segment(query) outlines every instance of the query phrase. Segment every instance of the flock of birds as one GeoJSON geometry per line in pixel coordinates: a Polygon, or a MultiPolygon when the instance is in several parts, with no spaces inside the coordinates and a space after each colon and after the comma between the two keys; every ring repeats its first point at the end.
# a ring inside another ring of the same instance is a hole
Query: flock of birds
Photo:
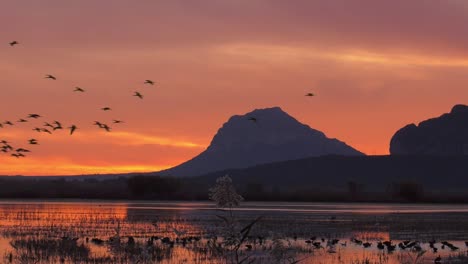
{"type": "MultiPolygon", "coordinates": [[[[44,122],[42,126],[38,126],[32,129],[39,133],[44,133],[51,134],[58,130],[68,129],[70,135],[72,135],[79,129],[77,125],[72,124],[66,128],[60,121],[54,121],[52,122],[44,122]]],[[[26,154],[32,151],[21,147],[18,148],[13,146],[11,142],[4,140],[0,140],[0,151],[5,154],[12,156],[10,157],[21,158],[26,157],[26,154]]],[[[33,113],[24,118],[20,118],[15,122],[8,120],[0,123],[0,129],[13,126],[17,123],[25,123],[42,118],[40,114],[33,113]]],[[[99,128],[109,132],[111,131],[111,127],[107,124],[96,120],[93,125],[95,125],[99,128]]],[[[27,141],[29,145],[39,145],[38,140],[34,138],[32,138],[27,141]]],[[[51,74],[46,74],[44,78],[55,81],[59,78],[51,74]]],[[[132,96],[142,99],[144,98],[143,94],[136,90],[132,96]]],[[[75,87],[73,92],[80,93],[86,92],[86,90],[80,87],[75,87]]],[[[154,80],[147,79],[142,83],[148,85],[155,85],[154,80]]],[[[113,119],[112,124],[121,124],[125,122],[121,120],[113,119]]],[[[19,41],[13,41],[8,44],[12,47],[20,44],[19,41]]],[[[103,111],[112,111],[110,107],[107,106],[99,109],[103,111]]]]}
{"type": "MultiPolygon", "coordinates": [[[[24,148],[16,148],[12,146],[9,141],[4,140],[0,140],[0,151],[16,158],[21,158],[27,156],[24,154],[32,151],[24,148]]],[[[57,121],[52,122],[44,122],[42,127],[35,127],[33,130],[40,133],[46,133],[51,134],[55,131],[65,129],[61,122],[57,121]]],[[[16,123],[25,123],[32,119],[38,119],[42,117],[41,115],[37,114],[30,114],[27,118],[20,118],[16,123]]],[[[95,121],[94,123],[97,127],[106,131],[107,132],[111,132],[111,127],[103,122],[95,121]]],[[[74,123],[68,127],[66,127],[69,131],[70,135],[74,134],[78,128],[74,123]]],[[[0,124],[0,128],[4,128],[8,126],[13,126],[14,122],[7,120],[0,124]]],[[[140,91],[135,91],[133,96],[143,100],[144,96],[140,91]]],[[[51,74],[46,74],[45,78],[56,82],[57,77],[51,74]]],[[[29,145],[39,145],[37,139],[32,138],[28,140],[29,145]]],[[[87,91],[80,87],[75,87],[73,91],[79,93],[83,93],[87,91]]],[[[143,83],[149,85],[155,85],[155,82],[147,78],[143,83]]],[[[21,44],[17,41],[13,41],[8,44],[12,47],[21,44]]],[[[111,121],[114,124],[119,124],[124,123],[124,121],[115,119],[111,121]]],[[[257,117],[248,117],[248,120],[257,123],[258,119],[257,117]]],[[[103,111],[111,111],[112,109],[106,106],[100,109],[103,111]]],[[[308,93],[304,95],[307,97],[312,97],[316,95],[313,93],[308,93]]]]}
{"type": "MultiPolygon", "coordinates": [[[[409,250],[415,252],[422,253],[426,251],[423,248],[423,242],[417,241],[408,240],[402,241],[397,244],[393,243],[393,241],[390,240],[386,241],[381,241],[377,242],[376,246],[378,250],[385,250],[389,253],[393,253],[396,249],[405,250],[409,250]]],[[[317,237],[312,237],[304,241],[307,245],[311,245],[315,249],[323,249],[326,245],[329,253],[336,253],[334,247],[339,244],[344,247],[347,247],[347,241],[342,242],[338,239],[325,240],[325,238],[318,239],[317,237]]],[[[437,242],[436,240],[432,240],[427,242],[430,248],[433,253],[438,253],[440,248],[442,250],[448,249],[452,251],[458,251],[460,248],[449,242],[445,241],[437,242]],[[436,243],[440,243],[439,247],[437,247],[436,243]]],[[[350,242],[358,246],[362,246],[364,248],[371,248],[373,244],[369,242],[365,242],[356,238],[351,238],[350,242]]],[[[442,260],[441,256],[439,254],[434,260],[434,264],[440,264],[442,260]]],[[[465,246],[468,247],[468,241],[465,241],[465,246]]],[[[293,238],[296,240],[297,236],[293,238]]]]}

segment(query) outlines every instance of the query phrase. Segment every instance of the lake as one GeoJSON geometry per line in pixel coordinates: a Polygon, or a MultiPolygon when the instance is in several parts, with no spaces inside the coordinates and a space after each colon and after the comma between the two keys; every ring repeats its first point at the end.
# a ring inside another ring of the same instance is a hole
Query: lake
{"type": "Polygon", "coordinates": [[[467,247],[468,235],[468,205],[424,204],[293,203],[265,202],[247,202],[232,211],[233,221],[225,222],[225,217],[231,219],[229,212],[217,209],[212,202],[83,201],[0,200],[0,255],[3,263],[225,263],[229,260],[246,258],[245,263],[312,263],[390,263],[432,263],[440,256],[442,263],[468,263],[467,247]],[[259,217],[237,251],[228,248],[226,230],[240,230],[259,217]]]}

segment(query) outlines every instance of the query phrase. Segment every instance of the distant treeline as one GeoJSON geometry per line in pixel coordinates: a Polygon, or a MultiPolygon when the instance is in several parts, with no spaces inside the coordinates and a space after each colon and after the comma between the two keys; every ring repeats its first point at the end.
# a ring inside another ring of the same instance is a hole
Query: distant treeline
{"type": "MultiPolygon", "coordinates": [[[[139,175],[135,176],[101,180],[95,179],[43,179],[23,177],[16,177],[12,178],[6,177],[0,178],[0,198],[33,198],[40,199],[53,198],[62,199],[66,198],[87,199],[116,199],[139,200],[208,200],[208,189],[215,183],[194,178],[181,178],[139,175]]],[[[366,190],[365,185],[350,181],[341,184],[343,188],[329,189],[322,189],[316,186],[273,185],[257,182],[241,182],[237,183],[234,177],[234,182],[240,194],[248,201],[284,201],[373,202],[468,202],[468,194],[426,192],[421,184],[409,181],[396,182],[391,184],[383,191],[366,190]]]]}

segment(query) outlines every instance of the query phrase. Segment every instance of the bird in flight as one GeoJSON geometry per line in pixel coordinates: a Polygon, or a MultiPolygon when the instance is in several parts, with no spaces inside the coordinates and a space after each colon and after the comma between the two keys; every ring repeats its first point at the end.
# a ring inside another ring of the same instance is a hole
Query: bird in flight
{"type": "Polygon", "coordinates": [[[25,152],[29,152],[31,151],[23,148],[19,148],[15,150],[17,151],[15,152],[21,153],[22,152],[27,153],[25,152]]]}
{"type": "Polygon", "coordinates": [[[28,121],[24,119],[20,119],[16,122],[23,123],[28,121]]]}
{"type": "Polygon", "coordinates": [[[315,96],[316,95],[312,93],[308,93],[304,96],[311,97],[315,96]]]}
{"type": "Polygon", "coordinates": [[[54,127],[53,128],[54,131],[59,129],[63,129],[62,124],[58,121],[54,121],[53,123],[57,125],[54,127]]]}
{"type": "Polygon", "coordinates": [[[31,129],[34,131],[41,132],[42,131],[41,128],[35,127],[37,128],[31,129]]]}
{"type": "Polygon", "coordinates": [[[104,107],[102,108],[101,109],[101,110],[105,111],[109,111],[112,109],[109,107],[104,107]]]}
{"type": "Polygon", "coordinates": [[[77,128],[77,126],[75,125],[73,125],[69,127],[70,131],[70,135],[72,135],[77,128]]]}
{"type": "Polygon", "coordinates": [[[141,93],[137,92],[135,92],[133,96],[135,96],[141,99],[143,99],[143,95],[141,93]]]}
{"type": "Polygon", "coordinates": [[[248,120],[253,122],[256,123],[258,121],[257,118],[253,117],[249,117],[248,120]]]}
{"type": "Polygon", "coordinates": [[[45,78],[48,79],[56,80],[56,77],[52,75],[48,74],[47,74],[45,78]]]}
{"type": "Polygon", "coordinates": [[[100,127],[102,128],[108,132],[112,131],[111,130],[111,128],[106,124],[104,124],[100,127]]]}
{"type": "Polygon", "coordinates": [[[10,155],[17,158],[25,157],[25,155],[21,153],[14,153],[10,155]]]}
{"type": "Polygon", "coordinates": [[[144,84],[147,84],[154,85],[154,81],[150,80],[145,80],[144,84]]]}
{"type": "Polygon", "coordinates": [[[13,126],[13,123],[10,121],[5,121],[4,124],[7,125],[13,126]]]}
{"type": "Polygon", "coordinates": [[[14,46],[19,44],[19,42],[17,41],[13,41],[9,43],[10,46],[14,46]]]}
{"type": "Polygon", "coordinates": [[[42,117],[38,114],[29,114],[28,118],[31,118],[36,119],[42,117]]]}
{"type": "Polygon", "coordinates": [[[74,93],[75,92],[85,92],[85,90],[79,87],[75,87],[74,93]]]}
{"type": "Polygon", "coordinates": [[[125,122],[121,120],[120,120],[113,120],[114,125],[115,124],[120,124],[125,122]]]}
{"type": "Polygon", "coordinates": [[[46,132],[44,133],[52,134],[52,132],[47,129],[43,128],[39,130],[42,132],[46,132]]]}
{"type": "Polygon", "coordinates": [[[28,141],[30,145],[38,145],[38,143],[36,139],[29,139],[28,141]]]}

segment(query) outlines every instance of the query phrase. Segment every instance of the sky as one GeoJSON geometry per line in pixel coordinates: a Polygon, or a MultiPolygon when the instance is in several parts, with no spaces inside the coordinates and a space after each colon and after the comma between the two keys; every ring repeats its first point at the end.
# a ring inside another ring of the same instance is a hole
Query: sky
{"type": "Polygon", "coordinates": [[[388,155],[390,138],[400,127],[449,112],[454,104],[465,104],[468,96],[468,0],[385,1],[365,0],[232,0],[168,1],[146,0],[86,0],[74,1],[52,0],[1,0],[0,21],[0,120],[16,121],[34,112],[45,117],[37,121],[0,129],[0,138],[34,151],[22,160],[0,154],[0,175],[57,175],[156,171],[179,164],[195,156],[206,148],[217,131],[230,116],[249,112],[255,109],[278,106],[303,123],[324,132],[328,137],[337,138],[369,155],[388,155]],[[59,119],[66,127],[76,123],[78,129],[72,137],[64,131],[49,135],[32,131],[33,127],[59,119]],[[110,134],[91,126],[95,119],[110,123],[112,119],[125,120],[123,124],[114,125],[110,134]],[[31,138],[38,139],[40,146],[28,146],[26,141],[31,138]],[[137,90],[144,95],[143,101],[131,95],[137,90]],[[72,91],[77,85],[87,91],[81,94],[72,91]],[[47,73],[57,77],[56,81],[43,79],[47,73]],[[155,86],[142,84],[147,79],[155,80],[155,86]],[[15,39],[21,44],[11,47],[7,44],[15,39]],[[113,108],[108,112],[98,110],[105,105],[113,108]],[[304,97],[309,92],[316,93],[316,98],[304,97]]]}

